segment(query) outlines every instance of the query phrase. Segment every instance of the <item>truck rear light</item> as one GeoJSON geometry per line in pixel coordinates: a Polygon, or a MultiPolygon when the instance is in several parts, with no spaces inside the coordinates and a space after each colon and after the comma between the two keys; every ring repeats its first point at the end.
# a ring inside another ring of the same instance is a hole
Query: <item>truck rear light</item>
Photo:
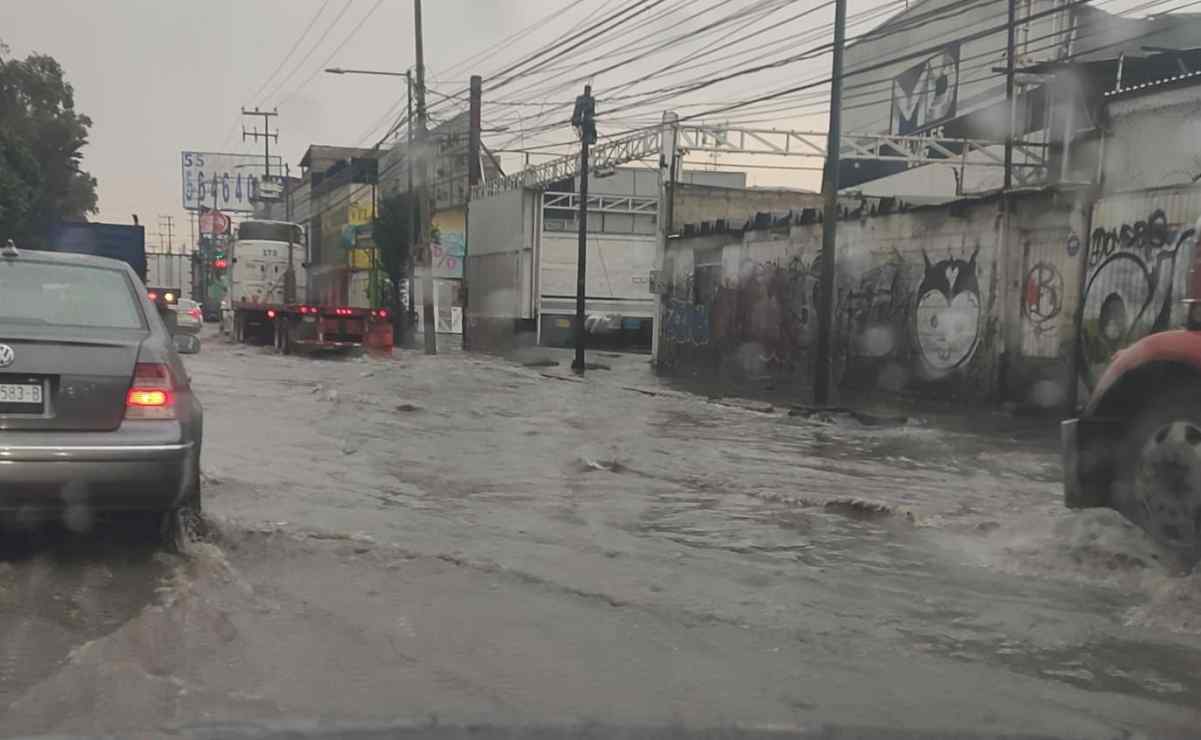
{"type": "Polygon", "coordinates": [[[389,316],[389,312],[385,309],[380,309],[371,312],[371,316],[382,320],[386,320],[389,316]]]}
{"type": "Polygon", "coordinates": [[[132,385],[127,393],[125,419],[130,420],[159,420],[176,418],[174,383],[170,369],[167,365],[159,363],[138,363],[135,367],[132,385]]]}

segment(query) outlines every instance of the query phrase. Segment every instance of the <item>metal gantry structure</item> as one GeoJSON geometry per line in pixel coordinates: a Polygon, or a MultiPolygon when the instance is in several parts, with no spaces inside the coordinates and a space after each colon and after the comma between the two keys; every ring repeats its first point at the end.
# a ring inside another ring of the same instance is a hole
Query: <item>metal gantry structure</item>
{"type": "MultiPolygon", "coordinates": [[[[957,139],[879,134],[847,134],[843,133],[839,160],[902,162],[911,167],[938,164],[966,167],[1005,167],[1005,159],[995,150],[1005,142],[974,139],[957,139]]],[[[697,153],[791,157],[825,160],[827,134],[821,132],[710,126],[684,124],[675,128],[679,156],[697,153]]],[[[518,172],[491,180],[472,189],[472,200],[480,199],[523,188],[538,189],[576,176],[579,172],[579,155],[572,154],[528,167],[518,172]]],[[[602,170],[635,161],[656,158],[661,154],[665,131],[663,127],[653,127],[596,145],[590,151],[590,168],[602,170]]],[[[1025,162],[1013,163],[1014,179],[1023,186],[1037,182],[1046,172],[1044,144],[1014,143],[1014,151],[1023,155],[1025,162]]]]}
{"type": "MultiPolygon", "coordinates": [[[[586,199],[589,213],[608,213],[624,215],[653,215],[658,212],[659,200],[658,196],[629,196],[623,195],[589,194],[586,199]]],[[[543,208],[576,211],[580,204],[580,194],[573,192],[543,191],[543,208]]]]}

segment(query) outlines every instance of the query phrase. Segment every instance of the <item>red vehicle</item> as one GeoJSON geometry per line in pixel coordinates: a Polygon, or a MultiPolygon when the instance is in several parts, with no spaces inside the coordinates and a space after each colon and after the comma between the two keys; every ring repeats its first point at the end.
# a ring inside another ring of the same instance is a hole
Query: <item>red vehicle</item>
{"type": "Polygon", "coordinates": [[[226,329],[236,341],[271,344],[284,354],[299,350],[322,350],[351,349],[366,346],[389,351],[392,346],[392,328],[389,310],[337,305],[310,305],[295,299],[305,292],[307,267],[303,262],[304,246],[302,229],[296,224],[271,221],[245,221],[239,227],[228,266],[230,298],[226,329]]]}
{"type": "Polygon", "coordinates": [[[1062,422],[1061,431],[1065,481],[1065,503],[1071,508],[1112,507],[1147,531],[1152,537],[1192,562],[1201,558],[1201,269],[1197,269],[1201,250],[1194,250],[1194,264],[1190,267],[1186,329],[1154,333],[1117,352],[1102,375],[1080,417],[1062,422]]]}

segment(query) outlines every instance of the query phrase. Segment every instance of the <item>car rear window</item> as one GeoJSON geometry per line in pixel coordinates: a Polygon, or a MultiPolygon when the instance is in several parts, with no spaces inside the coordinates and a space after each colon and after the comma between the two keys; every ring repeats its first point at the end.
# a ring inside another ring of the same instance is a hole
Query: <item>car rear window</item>
{"type": "Polygon", "coordinates": [[[126,276],[116,271],[97,267],[0,260],[0,321],[56,325],[131,329],[144,327],[136,297],[126,276]]]}

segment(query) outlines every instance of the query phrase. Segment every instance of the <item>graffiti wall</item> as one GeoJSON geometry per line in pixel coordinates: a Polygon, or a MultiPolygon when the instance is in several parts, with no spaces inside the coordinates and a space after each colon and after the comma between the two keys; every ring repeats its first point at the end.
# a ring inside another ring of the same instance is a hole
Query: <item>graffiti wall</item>
{"type": "MultiPolygon", "coordinates": [[[[994,206],[982,205],[963,216],[950,217],[946,210],[932,209],[840,221],[836,277],[834,352],[836,376],[843,387],[958,395],[962,391],[978,392],[994,361],[989,316],[992,309],[993,259],[997,237],[994,206]]],[[[665,264],[670,283],[659,353],[660,368],[673,372],[709,372],[746,378],[788,379],[804,384],[811,380],[820,296],[821,225],[793,223],[741,235],[706,236],[674,241],[665,264]]]]}
{"type": "MultiPolygon", "coordinates": [[[[1049,409],[1062,407],[1073,387],[1092,388],[1116,351],[1153,332],[1184,326],[1188,273],[1198,237],[1195,225],[1201,213],[1201,186],[1153,189],[1107,196],[1094,203],[1050,191],[1016,196],[1007,239],[1003,239],[1004,218],[995,198],[895,213],[844,218],[838,228],[833,363],[841,388],[1007,401],[1049,409]]],[[[764,230],[672,240],[663,272],[670,280],[660,344],[660,367],[671,372],[706,372],[753,378],[785,378],[805,383],[811,379],[820,292],[820,224],[776,221],[764,230]]]]}
{"type": "Polygon", "coordinates": [[[1100,200],[1094,208],[1091,233],[1087,242],[1087,271],[1083,301],[1082,332],[1080,346],[1083,381],[1092,388],[1115,352],[1151,333],[1184,325],[1186,307],[1179,302],[1185,297],[1188,272],[1197,239],[1195,224],[1201,209],[1201,188],[1169,188],[1109,196],[1100,200]]]}
{"type": "Polygon", "coordinates": [[[697,239],[698,249],[681,250],[671,275],[670,294],[665,301],[660,361],[666,367],[678,370],[716,371],[720,374],[743,378],[776,377],[802,378],[808,375],[809,349],[816,337],[816,310],[820,244],[807,229],[781,233],[697,239]]]}

